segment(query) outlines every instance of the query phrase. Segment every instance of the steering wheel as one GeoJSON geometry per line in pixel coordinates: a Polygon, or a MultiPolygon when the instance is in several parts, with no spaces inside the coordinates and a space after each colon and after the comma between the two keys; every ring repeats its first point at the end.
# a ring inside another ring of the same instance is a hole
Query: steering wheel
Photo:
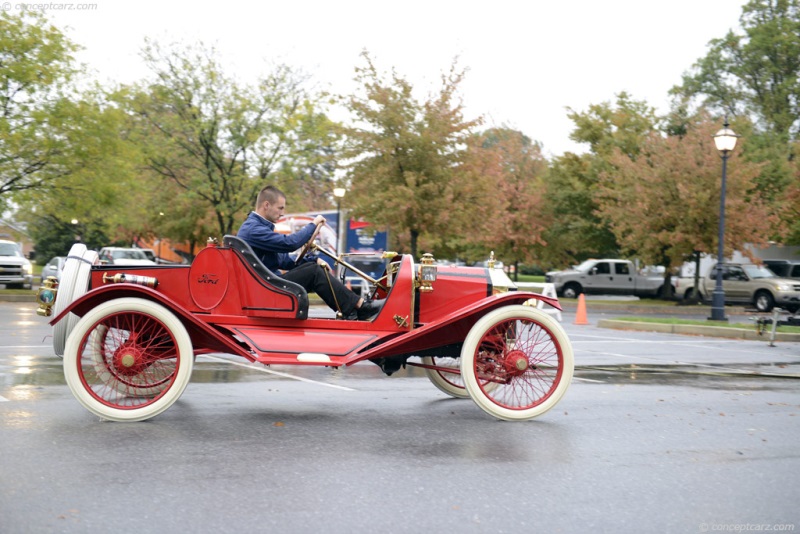
{"type": "Polygon", "coordinates": [[[311,249],[314,245],[314,242],[318,235],[320,231],[322,223],[318,223],[316,227],[310,238],[301,248],[296,259],[295,263],[299,264],[306,255],[311,249]]]}

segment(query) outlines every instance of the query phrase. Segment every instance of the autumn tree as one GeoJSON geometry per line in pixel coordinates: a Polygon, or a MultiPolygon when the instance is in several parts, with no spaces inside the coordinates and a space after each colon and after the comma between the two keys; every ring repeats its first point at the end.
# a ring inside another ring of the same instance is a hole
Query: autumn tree
{"type": "Polygon", "coordinates": [[[408,243],[411,254],[416,256],[420,240],[426,238],[432,243],[437,243],[448,236],[467,231],[476,220],[483,220],[487,215],[482,206],[492,193],[485,182],[470,180],[460,169],[467,155],[466,145],[474,127],[479,124],[479,120],[465,120],[457,92],[465,73],[456,69],[455,61],[448,73],[442,75],[438,92],[424,101],[416,100],[411,83],[394,71],[386,78],[378,70],[368,52],[363,52],[364,65],[356,69],[357,92],[347,99],[346,106],[354,116],[353,126],[344,130],[349,140],[347,174],[350,186],[347,203],[358,207],[353,212],[380,227],[390,227],[392,232],[408,243]]]}
{"type": "MultiPolygon", "coordinates": [[[[667,268],[664,287],[669,288],[670,266],[679,265],[692,257],[694,252],[715,253],[718,233],[721,169],[720,158],[713,141],[713,134],[720,126],[706,116],[701,121],[689,124],[684,136],[668,136],[655,132],[648,134],[640,144],[638,157],[632,158],[617,147],[609,159],[611,168],[601,174],[596,194],[599,216],[608,222],[623,252],[635,255],[650,264],[664,264],[667,268]]],[[[768,234],[769,207],[757,193],[753,185],[761,167],[741,157],[741,149],[737,148],[730,157],[727,175],[725,249],[728,255],[734,250],[743,250],[745,244],[763,244],[768,234]]],[[[661,292],[666,297],[672,297],[667,292],[661,292]]]]}
{"type": "MultiPolygon", "coordinates": [[[[672,93],[687,104],[698,102],[705,107],[733,117],[748,117],[754,126],[743,132],[748,140],[742,155],[751,161],[764,164],[755,184],[762,195],[774,204],[775,212],[781,214],[791,213],[791,193],[795,187],[796,176],[792,173],[792,161],[800,156],[795,142],[800,134],[800,0],[750,0],[742,9],[739,31],[730,30],[724,37],[712,40],[707,55],[696,62],[690,71],[684,75],[682,84],[673,88],[672,93]]],[[[781,239],[787,244],[800,244],[800,220],[780,217],[773,226],[771,233],[772,239],[781,239]]]]}
{"type": "Polygon", "coordinates": [[[520,263],[530,263],[536,259],[535,245],[545,246],[542,235],[547,222],[543,213],[544,177],[547,167],[547,162],[542,154],[540,145],[518,131],[507,128],[493,128],[472,137],[468,143],[469,156],[462,166],[462,171],[472,183],[484,183],[492,187],[492,193],[484,199],[490,215],[481,221],[485,224],[478,231],[462,234],[465,242],[479,248],[479,254],[485,257],[492,249],[498,259],[515,266],[516,274],[520,263]]]}
{"type": "MultiPolygon", "coordinates": [[[[784,242],[788,244],[800,244],[800,157],[795,157],[790,163],[790,172],[791,182],[785,192],[784,202],[782,204],[779,215],[781,221],[786,221],[785,228],[784,242]],[[789,224],[790,220],[794,224],[789,224]]],[[[800,141],[794,143],[793,150],[800,155],[800,141]]]]}
{"type": "MultiPolygon", "coordinates": [[[[120,91],[115,98],[131,113],[138,137],[136,141],[145,151],[147,169],[156,184],[165,180],[171,184],[165,189],[177,192],[174,200],[177,205],[203,207],[182,214],[193,218],[184,228],[210,235],[233,233],[253,203],[259,190],[268,183],[274,183],[287,190],[287,197],[296,192],[295,178],[324,183],[331,181],[331,168],[326,164],[334,157],[327,142],[332,135],[333,125],[324,118],[311,95],[303,89],[303,78],[288,67],[281,65],[252,85],[241,84],[224,72],[214,50],[201,45],[165,48],[149,40],[142,54],[155,79],[120,91]]],[[[331,190],[329,186],[302,186],[301,190],[318,192],[331,190]]]]}
{"type": "Polygon", "coordinates": [[[10,195],[20,191],[52,186],[53,182],[70,171],[65,162],[70,148],[62,135],[72,124],[65,124],[63,111],[72,79],[78,71],[73,56],[78,48],[60,30],[48,24],[43,15],[33,11],[22,10],[17,16],[6,11],[0,13],[0,209],[9,203],[10,195]]]}

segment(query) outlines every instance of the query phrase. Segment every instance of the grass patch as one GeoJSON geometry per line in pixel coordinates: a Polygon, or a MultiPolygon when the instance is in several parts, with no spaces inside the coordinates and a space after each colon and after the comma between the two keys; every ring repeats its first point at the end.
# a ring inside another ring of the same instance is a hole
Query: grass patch
{"type": "MultiPolygon", "coordinates": [[[[591,301],[587,300],[587,305],[596,304],[601,304],[610,306],[627,307],[654,307],[673,308],[679,305],[673,300],[649,299],[625,300],[605,300],[592,298],[591,301]]],[[[560,301],[576,303],[579,299],[571,299],[562,297],[558,297],[560,301]]]]}
{"type": "Polygon", "coordinates": [[[29,289],[0,289],[0,294],[11,295],[35,295],[37,292],[37,290],[29,289]]]}
{"type": "MultiPolygon", "coordinates": [[[[529,275],[519,274],[517,282],[545,283],[545,277],[541,275],[529,275]]],[[[514,281],[514,276],[510,274],[510,278],[514,281]]]]}
{"type": "MultiPolygon", "coordinates": [[[[619,317],[614,320],[644,323],[684,325],[709,326],[721,327],[739,329],[756,329],[755,322],[737,323],[703,320],[697,320],[674,318],[633,317],[619,317]]],[[[790,333],[800,333],[800,327],[790,326],[778,326],[777,332],[790,333]]],[[[766,325],[767,330],[771,331],[771,325],[766,325]]]]}

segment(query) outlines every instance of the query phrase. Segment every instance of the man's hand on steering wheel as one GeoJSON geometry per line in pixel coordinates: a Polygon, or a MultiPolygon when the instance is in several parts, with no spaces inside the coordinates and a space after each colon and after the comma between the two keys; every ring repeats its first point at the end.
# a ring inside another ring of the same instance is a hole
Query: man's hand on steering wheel
{"type": "Polygon", "coordinates": [[[298,254],[297,258],[295,261],[296,265],[300,263],[313,246],[322,226],[326,221],[322,215],[318,215],[314,218],[313,222],[316,226],[316,227],[310,238],[303,246],[298,254]]]}

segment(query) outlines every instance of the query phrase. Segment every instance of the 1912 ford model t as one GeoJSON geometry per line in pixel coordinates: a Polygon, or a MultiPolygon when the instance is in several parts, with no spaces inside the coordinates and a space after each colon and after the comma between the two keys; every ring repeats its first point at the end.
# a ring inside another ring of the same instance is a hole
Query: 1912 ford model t
{"type": "MultiPolygon", "coordinates": [[[[556,405],[570,384],[574,364],[571,344],[561,325],[534,305],[540,301],[560,309],[557,300],[517,290],[500,269],[436,266],[429,254],[417,265],[409,255],[393,255],[382,278],[370,279],[375,297],[387,299],[379,315],[370,322],[309,317],[309,297],[303,288],[268,271],[245,242],[234,236],[225,236],[222,246],[212,240],[189,266],[129,266],[99,265],[96,253],[79,244],[72,247],[60,282],[47,280],[39,292],[40,315],[53,315],[54,349],[62,357],[68,387],[84,407],[102,418],[118,421],[141,421],[160,414],[178,399],[189,382],[196,354],[227,353],[267,365],[306,365],[340,367],[370,360],[389,374],[406,365],[420,365],[434,385],[449,396],[472,399],[482,410],[502,420],[526,420],[540,415],[556,405]]],[[[337,262],[350,266],[341,256],[337,262]]],[[[305,246],[302,255],[315,245],[305,246]]]]}

